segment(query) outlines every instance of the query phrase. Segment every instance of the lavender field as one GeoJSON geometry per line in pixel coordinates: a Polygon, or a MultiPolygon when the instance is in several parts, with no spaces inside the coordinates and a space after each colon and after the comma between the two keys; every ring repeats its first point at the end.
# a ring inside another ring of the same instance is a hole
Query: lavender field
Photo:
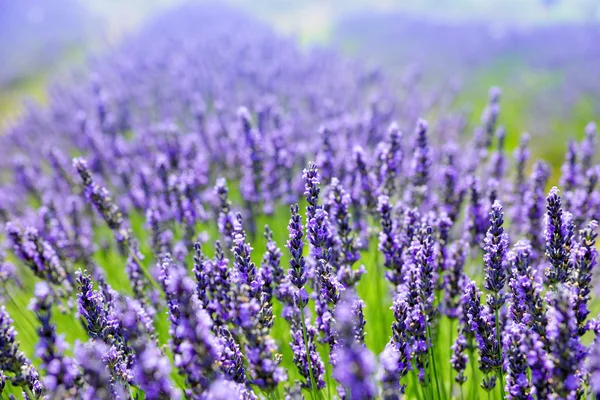
{"type": "Polygon", "coordinates": [[[0,399],[208,399],[386,399],[448,400],[457,399],[600,399],[600,274],[597,265],[600,204],[597,116],[600,87],[596,66],[600,66],[599,24],[543,27],[494,39],[473,36],[482,27],[465,22],[457,29],[371,14],[343,19],[334,32],[354,51],[344,54],[343,46],[304,46],[241,8],[191,2],[164,11],[64,76],[42,83],[45,102],[25,102],[3,124],[0,147],[0,399]],[[520,77],[547,74],[561,79],[538,80],[534,88],[497,71],[507,62],[520,77]],[[414,34],[412,45],[397,40],[414,34]]]}

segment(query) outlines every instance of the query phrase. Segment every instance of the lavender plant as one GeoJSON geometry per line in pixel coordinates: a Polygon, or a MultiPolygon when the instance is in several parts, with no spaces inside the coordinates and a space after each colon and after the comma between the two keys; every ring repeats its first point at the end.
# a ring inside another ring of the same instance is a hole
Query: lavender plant
{"type": "Polygon", "coordinates": [[[507,156],[510,131],[502,129],[501,91],[492,88],[480,124],[472,127],[451,111],[423,101],[416,82],[405,82],[414,95],[399,99],[384,75],[324,50],[305,52],[252,19],[221,7],[187,5],[163,17],[89,65],[90,76],[54,87],[48,105],[30,108],[0,136],[0,221],[5,225],[0,262],[0,395],[30,399],[396,399],[447,400],[460,398],[575,399],[598,395],[597,240],[600,203],[594,129],[588,128],[583,141],[565,144],[566,161],[560,177],[552,176],[546,162],[530,157],[536,139],[523,135],[513,160],[507,156]],[[77,154],[71,169],[63,154],[77,154]],[[444,115],[425,122],[422,115],[444,115]],[[548,182],[560,182],[547,193],[548,182]]]}

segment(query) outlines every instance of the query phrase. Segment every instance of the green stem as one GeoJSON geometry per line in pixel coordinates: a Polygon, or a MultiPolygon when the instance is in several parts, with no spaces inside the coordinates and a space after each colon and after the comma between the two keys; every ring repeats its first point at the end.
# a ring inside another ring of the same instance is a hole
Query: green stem
{"type": "Polygon", "coordinates": [[[475,360],[474,351],[472,345],[472,339],[470,339],[469,342],[469,361],[471,365],[471,376],[472,374],[471,380],[472,378],[471,386],[472,398],[477,398],[477,389],[478,391],[477,384],[478,386],[477,380],[477,376],[475,364],[475,360]]]}
{"type": "MultiPolygon", "coordinates": [[[[454,319],[451,318],[450,320],[449,347],[448,346],[449,352],[449,360],[451,360],[452,356],[452,350],[451,348],[453,344],[454,323],[454,319]]],[[[453,384],[454,384],[453,377],[453,369],[451,365],[450,367],[450,371],[449,390],[449,394],[448,398],[452,400],[453,384]]]]}
{"type": "Polygon", "coordinates": [[[464,400],[463,385],[462,383],[460,386],[460,394],[461,400],[464,400]]]}
{"type": "MultiPolygon", "coordinates": [[[[498,355],[499,359],[502,359],[502,345],[500,328],[499,311],[497,308],[495,311],[495,316],[496,332],[498,344],[498,355]]],[[[499,382],[501,397],[503,399],[505,398],[504,385],[504,377],[503,375],[502,364],[497,371],[499,382]]]]}
{"type": "MultiPolygon", "coordinates": [[[[428,346],[428,351],[430,355],[433,370],[433,374],[435,381],[436,388],[438,399],[442,399],[443,398],[441,394],[440,387],[438,380],[437,368],[436,367],[435,357],[433,352],[433,348],[432,348],[428,346]]],[[[427,326],[427,335],[430,343],[432,343],[431,331],[429,326],[427,326]]],[[[445,396],[445,391],[444,394],[445,396]]]]}
{"type": "Polygon", "coordinates": [[[304,345],[305,343],[306,358],[309,374],[311,385],[311,398],[315,399],[315,392],[316,386],[315,381],[313,375],[310,357],[310,353],[309,348],[307,331],[304,314],[304,308],[301,308],[301,320],[303,333],[304,345]]]}

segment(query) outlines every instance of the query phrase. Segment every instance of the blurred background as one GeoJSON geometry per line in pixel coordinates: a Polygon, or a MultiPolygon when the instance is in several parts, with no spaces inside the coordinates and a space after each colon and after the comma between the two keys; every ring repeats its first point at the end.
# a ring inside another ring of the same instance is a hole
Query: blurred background
{"type": "MultiPolygon", "coordinates": [[[[460,89],[456,106],[462,108],[476,122],[486,101],[488,87],[495,85],[503,89],[502,120],[508,131],[508,145],[513,147],[521,131],[552,137],[562,144],[565,137],[580,137],[587,122],[596,119],[600,108],[600,0],[243,0],[229,0],[230,6],[242,9],[262,20],[284,35],[293,36],[305,47],[324,46],[338,49],[342,56],[353,57],[371,66],[379,66],[387,75],[400,77],[418,73],[422,84],[431,88],[452,86],[460,89]]],[[[183,2],[176,0],[0,0],[0,121],[16,116],[24,98],[44,102],[44,86],[84,64],[91,54],[96,54],[132,33],[152,17],[183,2]]],[[[544,141],[546,148],[538,150],[551,158],[562,156],[557,147],[555,155],[551,141],[544,141]]]]}

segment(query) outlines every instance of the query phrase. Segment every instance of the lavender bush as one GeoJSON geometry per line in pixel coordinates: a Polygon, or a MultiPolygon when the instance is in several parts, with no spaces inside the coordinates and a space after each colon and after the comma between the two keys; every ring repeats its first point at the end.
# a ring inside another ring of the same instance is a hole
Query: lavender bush
{"type": "Polygon", "coordinates": [[[141,33],[90,64],[90,76],[49,89],[51,99],[45,107],[31,107],[1,135],[0,219],[5,226],[0,257],[0,393],[10,398],[41,399],[331,399],[456,399],[461,398],[578,399],[599,394],[600,323],[596,319],[596,243],[600,204],[595,125],[589,124],[584,141],[565,144],[565,166],[554,174],[561,186],[546,190],[551,174],[545,161],[530,159],[530,140],[525,134],[512,157],[504,147],[500,89],[492,88],[479,125],[471,127],[446,107],[455,94],[443,94],[448,101],[433,101],[408,79],[404,87],[412,95],[397,97],[383,74],[323,50],[305,52],[245,16],[217,7],[187,5],[160,18],[141,33]]]}

